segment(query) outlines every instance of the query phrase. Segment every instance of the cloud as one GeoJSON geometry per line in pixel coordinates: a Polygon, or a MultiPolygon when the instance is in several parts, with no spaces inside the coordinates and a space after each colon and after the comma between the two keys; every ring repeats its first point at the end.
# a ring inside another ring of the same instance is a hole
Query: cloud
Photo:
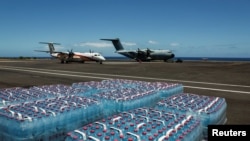
{"type": "Polygon", "coordinates": [[[174,42],[169,44],[171,45],[169,46],[176,47],[180,45],[180,43],[174,42]]]}
{"type": "Polygon", "coordinates": [[[73,45],[75,46],[79,46],[84,47],[86,46],[91,47],[103,48],[110,47],[114,46],[112,44],[105,42],[85,42],[77,44],[73,45]]]}
{"type": "Polygon", "coordinates": [[[130,42],[123,42],[120,44],[127,46],[136,46],[136,43],[130,42]]]}
{"type": "Polygon", "coordinates": [[[158,44],[158,42],[151,40],[149,40],[148,43],[153,44],[158,44]]]}

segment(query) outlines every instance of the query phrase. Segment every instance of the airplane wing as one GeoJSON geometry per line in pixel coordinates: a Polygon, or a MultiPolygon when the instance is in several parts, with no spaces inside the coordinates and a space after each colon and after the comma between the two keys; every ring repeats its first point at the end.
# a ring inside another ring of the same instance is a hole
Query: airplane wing
{"type": "Polygon", "coordinates": [[[39,52],[43,52],[50,53],[50,51],[46,51],[38,50],[33,50],[39,52]]]}
{"type": "Polygon", "coordinates": [[[58,53],[64,55],[68,55],[70,53],[68,52],[55,52],[53,53],[58,53]]]}
{"type": "MultiPolygon", "coordinates": [[[[68,55],[70,53],[68,52],[63,52],[53,51],[53,53],[57,53],[65,55],[68,55]]],[[[50,53],[50,51],[37,50],[33,50],[39,52],[43,52],[50,53]]]]}
{"type": "Polygon", "coordinates": [[[136,56],[137,54],[138,53],[132,50],[131,51],[125,50],[118,50],[120,51],[116,51],[116,53],[129,54],[132,56],[136,56]]]}

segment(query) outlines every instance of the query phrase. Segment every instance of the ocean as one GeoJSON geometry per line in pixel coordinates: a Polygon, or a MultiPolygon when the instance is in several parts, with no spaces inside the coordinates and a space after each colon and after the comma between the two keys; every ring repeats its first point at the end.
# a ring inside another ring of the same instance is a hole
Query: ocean
{"type": "Polygon", "coordinates": [[[231,57],[233,58],[225,57],[177,57],[183,60],[199,61],[250,61],[250,58],[235,58],[231,57]]]}
{"type": "MultiPolygon", "coordinates": [[[[171,60],[173,60],[182,59],[180,60],[187,61],[246,61],[246,62],[250,61],[250,58],[235,58],[231,57],[233,58],[225,57],[176,57],[171,60]]],[[[131,60],[131,59],[124,57],[104,57],[108,60],[122,60],[126,61],[127,60],[131,60]]]]}

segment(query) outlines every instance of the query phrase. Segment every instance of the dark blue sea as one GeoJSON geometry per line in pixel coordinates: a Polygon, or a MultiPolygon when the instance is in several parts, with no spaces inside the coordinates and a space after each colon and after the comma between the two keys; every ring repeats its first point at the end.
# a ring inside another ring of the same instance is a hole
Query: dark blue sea
{"type": "MultiPolygon", "coordinates": [[[[224,57],[226,58],[222,57],[177,57],[172,60],[180,59],[184,61],[250,61],[250,58],[230,58],[224,57]]],[[[104,57],[108,60],[131,60],[131,59],[124,57],[104,57]]]]}
{"type": "Polygon", "coordinates": [[[250,61],[250,58],[232,58],[224,57],[226,58],[222,57],[177,57],[183,60],[198,61],[205,61],[203,60],[212,61],[250,61]]]}

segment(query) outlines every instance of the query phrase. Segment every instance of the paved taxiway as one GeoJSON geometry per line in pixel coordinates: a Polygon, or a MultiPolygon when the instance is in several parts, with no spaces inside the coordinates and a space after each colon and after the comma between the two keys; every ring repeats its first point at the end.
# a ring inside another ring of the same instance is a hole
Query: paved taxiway
{"type": "Polygon", "coordinates": [[[58,60],[26,60],[22,61],[4,60],[0,60],[0,88],[21,87],[27,87],[39,85],[60,84],[66,84],[70,85],[75,82],[92,81],[99,81],[105,79],[117,78],[126,79],[131,79],[149,81],[161,81],[184,84],[184,92],[212,96],[225,97],[227,104],[227,124],[250,124],[250,79],[250,62],[197,62],[170,63],[158,62],[145,62],[141,63],[135,62],[118,62],[109,61],[105,62],[101,65],[93,62],[87,62],[84,64],[78,63],[60,64],[58,60]]]}

